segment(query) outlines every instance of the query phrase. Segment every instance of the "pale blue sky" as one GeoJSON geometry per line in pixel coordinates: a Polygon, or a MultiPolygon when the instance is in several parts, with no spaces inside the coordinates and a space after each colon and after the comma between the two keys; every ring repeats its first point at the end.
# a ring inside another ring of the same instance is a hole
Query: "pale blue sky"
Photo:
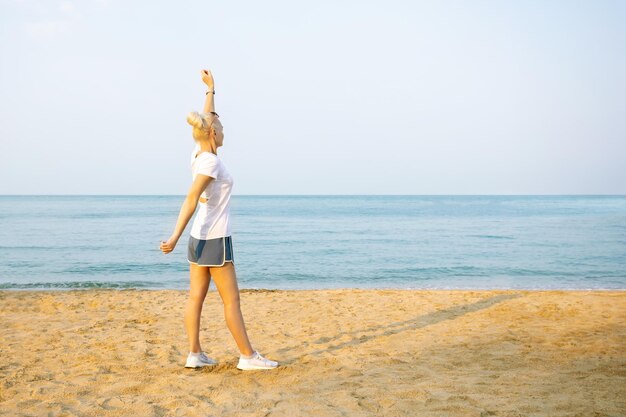
{"type": "Polygon", "coordinates": [[[216,108],[225,127],[225,145],[217,151],[235,180],[234,194],[626,194],[626,1],[314,1],[190,1],[180,2],[93,0],[72,1],[0,0],[0,112],[0,194],[186,194],[191,183],[189,157],[194,144],[185,116],[189,111],[202,109],[205,92],[198,71],[210,67],[216,79],[216,108]]]}

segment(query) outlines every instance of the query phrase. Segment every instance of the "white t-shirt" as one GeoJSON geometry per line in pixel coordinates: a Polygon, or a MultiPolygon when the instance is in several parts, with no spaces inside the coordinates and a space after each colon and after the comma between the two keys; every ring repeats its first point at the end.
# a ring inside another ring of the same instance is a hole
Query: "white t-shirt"
{"type": "Polygon", "coordinates": [[[207,199],[206,203],[199,202],[199,208],[191,228],[190,235],[195,238],[203,240],[229,236],[231,235],[230,218],[230,198],[234,181],[219,158],[214,154],[210,152],[200,152],[196,158],[196,153],[200,151],[199,145],[196,145],[191,155],[192,177],[194,181],[197,174],[201,174],[209,176],[213,178],[200,196],[207,199]]]}

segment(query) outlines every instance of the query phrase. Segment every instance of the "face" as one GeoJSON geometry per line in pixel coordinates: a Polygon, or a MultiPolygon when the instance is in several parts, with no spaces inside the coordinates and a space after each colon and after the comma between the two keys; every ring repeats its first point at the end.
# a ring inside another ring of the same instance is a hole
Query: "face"
{"type": "Polygon", "coordinates": [[[223,145],[223,141],[224,137],[223,127],[219,119],[220,118],[216,118],[213,123],[212,126],[215,132],[215,143],[216,147],[219,147],[223,145]]]}

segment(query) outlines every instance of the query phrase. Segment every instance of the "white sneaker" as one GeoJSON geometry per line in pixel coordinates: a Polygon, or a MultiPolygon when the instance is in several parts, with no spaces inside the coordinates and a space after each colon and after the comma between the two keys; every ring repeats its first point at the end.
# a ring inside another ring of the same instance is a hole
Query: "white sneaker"
{"type": "Polygon", "coordinates": [[[248,359],[240,356],[237,368],[241,370],[269,369],[277,368],[278,362],[270,360],[265,358],[257,351],[255,351],[252,358],[248,359]]]}
{"type": "Polygon", "coordinates": [[[209,357],[203,352],[198,355],[192,355],[190,351],[187,359],[185,367],[188,368],[196,368],[200,367],[216,365],[217,363],[216,361],[209,357]]]}

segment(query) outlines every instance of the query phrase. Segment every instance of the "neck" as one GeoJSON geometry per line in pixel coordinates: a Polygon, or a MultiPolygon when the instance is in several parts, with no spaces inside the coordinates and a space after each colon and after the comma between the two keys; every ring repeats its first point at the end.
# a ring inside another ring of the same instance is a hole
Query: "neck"
{"type": "Polygon", "coordinates": [[[217,148],[213,146],[213,144],[206,142],[200,142],[200,152],[210,152],[216,155],[217,155],[217,148]]]}

